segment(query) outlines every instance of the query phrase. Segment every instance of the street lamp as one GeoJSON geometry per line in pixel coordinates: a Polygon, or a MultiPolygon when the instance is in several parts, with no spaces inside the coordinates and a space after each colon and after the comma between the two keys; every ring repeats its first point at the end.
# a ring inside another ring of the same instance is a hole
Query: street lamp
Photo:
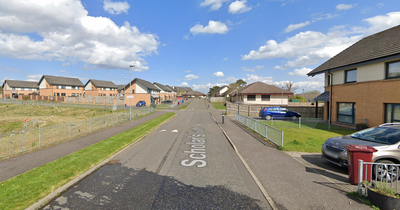
{"type": "Polygon", "coordinates": [[[132,95],[131,97],[132,93],[132,86],[131,81],[132,83],[131,76],[131,67],[136,67],[134,65],[130,65],[130,122],[131,120],[131,101],[132,97],[131,99],[132,95]]]}
{"type": "Polygon", "coordinates": [[[125,93],[126,85],[125,81],[126,77],[124,77],[124,93],[123,91],[124,99],[124,112],[125,110],[126,103],[125,100],[126,94],[125,93]]]}
{"type": "MultiPolygon", "coordinates": [[[[305,89],[303,87],[302,91],[303,89],[302,94],[303,99],[302,102],[304,101],[305,103],[304,91],[305,89]]],[[[302,104],[303,106],[303,103],[302,104]]]]}

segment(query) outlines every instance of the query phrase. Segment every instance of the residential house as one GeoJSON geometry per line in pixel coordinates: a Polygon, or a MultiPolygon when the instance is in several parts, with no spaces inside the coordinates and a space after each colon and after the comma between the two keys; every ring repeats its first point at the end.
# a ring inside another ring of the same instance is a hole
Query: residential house
{"type": "Polygon", "coordinates": [[[238,102],[243,104],[252,105],[268,105],[275,106],[288,105],[288,101],[289,97],[292,97],[294,93],[290,91],[279,88],[275,86],[266,84],[261,82],[256,82],[251,84],[250,84],[243,88],[237,90],[237,92],[232,92],[232,98],[233,102],[238,102]]]}
{"type": "Polygon", "coordinates": [[[159,83],[155,82],[152,84],[155,86],[159,89],[160,89],[160,101],[167,100],[171,100],[172,96],[172,91],[167,87],[159,83]]]}
{"type": "Polygon", "coordinates": [[[118,95],[124,95],[125,91],[125,89],[124,89],[126,85],[116,85],[117,87],[117,91],[118,95]]]}
{"type": "Polygon", "coordinates": [[[5,80],[2,86],[3,90],[3,96],[1,97],[4,97],[4,93],[6,98],[10,98],[10,97],[14,98],[18,98],[20,96],[28,95],[34,93],[40,94],[39,93],[39,87],[37,82],[27,81],[9,80],[5,80]]]}
{"type": "Polygon", "coordinates": [[[177,96],[177,92],[172,86],[166,85],[165,85],[171,92],[171,99],[169,100],[176,100],[177,96]]]}
{"type": "Polygon", "coordinates": [[[223,86],[219,88],[216,92],[216,96],[222,97],[220,96],[225,96],[225,93],[229,90],[229,86],[223,86]]]}
{"type": "Polygon", "coordinates": [[[136,78],[130,82],[125,88],[126,90],[125,89],[126,97],[125,95],[127,105],[134,105],[139,101],[145,101],[147,105],[148,104],[155,104],[160,103],[160,99],[159,95],[161,90],[148,81],[137,78],[136,78]]]}
{"type": "Polygon", "coordinates": [[[84,89],[85,91],[85,95],[98,96],[116,96],[118,93],[118,87],[111,81],[106,81],[90,79],[85,85],[84,89]]]}
{"type": "Polygon", "coordinates": [[[74,96],[82,96],[84,92],[84,86],[82,82],[77,78],[65,77],[46,75],[43,75],[39,81],[38,84],[41,97],[42,96],[57,96],[61,97],[74,96]]]}
{"type": "Polygon", "coordinates": [[[319,101],[324,100],[324,119],[331,119],[332,122],[353,125],[360,123],[366,123],[370,126],[375,126],[383,123],[400,122],[400,41],[399,37],[400,31],[400,25],[364,38],[354,44],[338,54],[308,73],[308,76],[313,76],[321,74],[325,75],[325,92],[314,100],[319,101]]]}
{"type": "Polygon", "coordinates": [[[174,88],[176,91],[178,96],[182,96],[182,94],[192,91],[194,91],[189,87],[176,87],[178,86],[174,87],[174,88]]]}

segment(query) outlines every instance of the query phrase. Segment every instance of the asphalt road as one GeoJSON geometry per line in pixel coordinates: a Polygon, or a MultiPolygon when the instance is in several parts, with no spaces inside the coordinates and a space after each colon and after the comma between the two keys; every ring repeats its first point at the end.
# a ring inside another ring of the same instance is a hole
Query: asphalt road
{"type": "Polygon", "coordinates": [[[200,99],[194,99],[187,110],[179,110],[176,118],[163,125],[139,143],[116,156],[114,160],[102,167],[62,194],[47,205],[42,209],[271,209],[268,203],[264,198],[251,177],[231,147],[220,129],[213,120],[206,108],[205,101],[200,99]]]}

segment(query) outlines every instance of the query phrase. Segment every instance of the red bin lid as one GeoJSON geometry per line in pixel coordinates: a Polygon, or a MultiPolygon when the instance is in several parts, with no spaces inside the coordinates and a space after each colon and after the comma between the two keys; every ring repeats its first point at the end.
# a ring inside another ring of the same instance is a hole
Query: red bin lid
{"type": "Polygon", "coordinates": [[[347,144],[349,145],[345,145],[344,148],[351,152],[376,152],[379,151],[374,148],[369,146],[357,145],[347,144]]]}

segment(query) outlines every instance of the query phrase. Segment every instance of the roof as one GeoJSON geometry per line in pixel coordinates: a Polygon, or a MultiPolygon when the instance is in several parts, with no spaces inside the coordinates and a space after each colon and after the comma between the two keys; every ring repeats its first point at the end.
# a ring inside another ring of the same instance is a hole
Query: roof
{"type": "Polygon", "coordinates": [[[356,66],[388,60],[396,58],[400,58],[400,40],[398,37],[400,33],[400,25],[381,32],[364,38],[357,42],[338,54],[316,68],[307,74],[309,76],[313,76],[317,74],[324,73],[328,71],[333,71],[356,67],[356,66]]]}
{"type": "Polygon", "coordinates": [[[112,88],[117,88],[117,86],[111,81],[107,81],[97,80],[91,79],[84,85],[87,86],[89,82],[90,82],[97,87],[112,88]]]}
{"type": "Polygon", "coordinates": [[[189,87],[175,87],[176,91],[179,92],[183,91],[187,92],[194,91],[189,87]]]}
{"type": "Polygon", "coordinates": [[[256,94],[276,94],[293,95],[293,92],[279,88],[273,85],[269,85],[265,83],[260,82],[257,82],[250,84],[243,88],[238,90],[238,93],[241,94],[245,95],[256,94]]]}
{"type": "Polygon", "coordinates": [[[329,102],[330,100],[330,93],[329,91],[325,91],[325,92],[321,94],[315,98],[314,97],[314,101],[324,101],[329,102]]]}
{"type": "Polygon", "coordinates": [[[119,90],[123,90],[126,85],[116,85],[117,89],[119,90]]]}
{"type": "Polygon", "coordinates": [[[142,84],[148,88],[154,90],[160,91],[160,89],[155,86],[151,83],[145,80],[139,79],[140,78],[135,78],[134,81],[136,80],[138,82],[142,84]]]}
{"type": "Polygon", "coordinates": [[[155,82],[153,84],[157,87],[166,92],[172,92],[170,89],[163,85],[159,83],[155,82]]]}
{"type": "Polygon", "coordinates": [[[84,87],[83,83],[77,78],[63,77],[47,75],[43,75],[39,81],[38,84],[40,84],[44,78],[47,82],[52,85],[66,85],[73,86],[84,87]]]}
{"type": "Polygon", "coordinates": [[[37,82],[27,81],[10,80],[5,80],[3,86],[3,88],[5,83],[9,84],[8,85],[8,86],[18,88],[35,88],[35,89],[39,88],[39,86],[37,82]]]}
{"type": "Polygon", "coordinates": [[[168,85],[164,85],[172,91],[172,92],[176,92],[176,90],[172,87],[168,85]]]}
{"type": "Polygon", "coordinates": [[[190,91],[188,92],[187,92],[181,95],[186,96],[205,96],[207,95],[198,91],[190,91]]]}

